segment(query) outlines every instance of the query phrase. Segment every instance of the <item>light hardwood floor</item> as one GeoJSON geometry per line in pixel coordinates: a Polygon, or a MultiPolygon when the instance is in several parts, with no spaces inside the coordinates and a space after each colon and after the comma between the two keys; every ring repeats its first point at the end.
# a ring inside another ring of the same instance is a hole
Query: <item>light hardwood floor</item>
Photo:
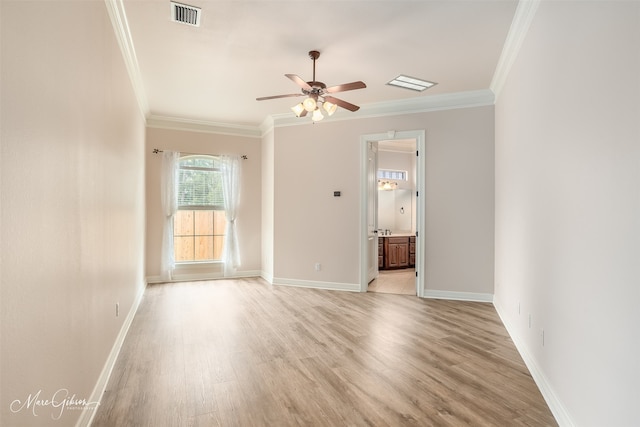
{"type": "Polygon", "coordinates": [[[94,419],[93,426],[438,426],[552,426],[556,423],[491,304],[420,299],[414,296],[329,291],[270,285],[258,278],[154,285],[149,286],[133,322],[94,419]]]}

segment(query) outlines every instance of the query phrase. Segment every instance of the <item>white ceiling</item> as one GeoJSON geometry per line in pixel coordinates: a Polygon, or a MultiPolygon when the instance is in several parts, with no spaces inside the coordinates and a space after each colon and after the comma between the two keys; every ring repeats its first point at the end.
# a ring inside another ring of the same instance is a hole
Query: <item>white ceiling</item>
{"type": "Polygon", "coordinates": [[[362,80],[368,88],[335,94],[338,98],[362,106],[401,101],[407,99],[487,89],[490,85],[517,7],[517,0],[438,0],[416,1],[378,0],[327,0],[251,1],[185,0],[181,2],[202,8],[201,25],[197,27],[171,22],[170,0],[124,0],[124,8],[136,57],[142,92],[147,104],[149,117],[166,117],[204,122],[259,126],[267,116],[290,112],[289,108],[303,98],[287,98],[258,102],[255,97],[295,93],[300,89],[283,74],[296,74],[307,81],[312,80],[312,63],[307,51],[319,50],[321,55],[316,64],[316,79],[330,86],[362,80]],[[400,73],[436,82],[436,86],[421,93],[385,85],[400,73]]]}

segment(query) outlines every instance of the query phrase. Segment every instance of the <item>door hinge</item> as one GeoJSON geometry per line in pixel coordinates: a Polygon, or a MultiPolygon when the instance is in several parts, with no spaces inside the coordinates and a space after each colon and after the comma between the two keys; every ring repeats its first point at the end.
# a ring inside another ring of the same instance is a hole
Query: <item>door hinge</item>
{"type": "Polygon", "coordinates": [[[416,156],[419,156],[419,152],[418,149],[416,152],[416,156]]]}
{"type": "Polygon", "coordinates": [[[415,275],[417,277],[418,277],[418,273],[416,270],[415,275]]]}
{"type": "Polygon", "coordinates": [[[417,238],[419,233],[417,230],[415,233],[415,234],[417,238]]]}
{"type": "Polygon", "coordinates": [[[419,195],[419,193],[417,190],[416,192],[416,197],[420,196],[419,195]]]}

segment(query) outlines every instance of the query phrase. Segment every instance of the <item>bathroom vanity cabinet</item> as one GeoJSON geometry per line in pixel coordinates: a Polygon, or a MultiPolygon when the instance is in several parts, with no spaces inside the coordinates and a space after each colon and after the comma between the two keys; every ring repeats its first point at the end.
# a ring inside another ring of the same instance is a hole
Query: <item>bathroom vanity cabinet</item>
{"type": "Polygon", "coordinates": [[[381,236],[379,239],[379,268],[384,269],[390,269],[409,268],[415,266],[415,236],[381,236]]]}

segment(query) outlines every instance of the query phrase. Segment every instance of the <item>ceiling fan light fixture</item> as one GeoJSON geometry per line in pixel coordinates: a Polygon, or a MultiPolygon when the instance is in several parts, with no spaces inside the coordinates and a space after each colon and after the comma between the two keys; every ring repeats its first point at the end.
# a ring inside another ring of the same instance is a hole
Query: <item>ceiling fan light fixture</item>
{"type": "Polygon", "coordinates": [[[291,108],[291,109],[297,117],[300,117],[303,111],[305,111],[305,108],[303,104],[301,103],[300,103],[291,108]]]}
{"type": "Polygon", "coordinates": [[[312,121],[315,122],[320,121],[325,118],[324,117],[324,116],[319,108],[316,108],[313,112],[312,117],[312,121]]]}
{"type": "Polygon", "coordinates": [[[328,101],[324,101],[322,106],[329,116],[332,116],[335,112],[337,109],[337,105],[332,103],[328,101]]]}
{"type": "MultiPolygon", "coordinates": [[[[302,89],[302,94],[307,97],[301,103],[290,108],[297,117],[303,117],[310,113],[313,122],[319,121],[324,119],[325,115],[322,110],[325,110],[327,116],[333,115],[339,106],[352,112],[358,111],[360,107],[338,98],[332,97],[334,93],[366,88],[366,84],[361,81],[356,81],[349,83],[328,87],[323,82],[316,80],[316,60],[320,57],[320,52],[314,50],[309,52],[309,56],[313,61],[313,77],[311,81],[306,81],[294,74],[285,74],[285,76],[291,80],[302,89]]],[[[258,101],[268,100],[280,98],[297,97],[301,94],[288,94],[255,98],[258,101]]]]}
{"type": "Polygon", "coordinates": [[[315,111],[317,107],[317,103],[316,101],[317,100],[312,97],[308,97],[302,103],[305,109],[309,112],[315,111]]]}

